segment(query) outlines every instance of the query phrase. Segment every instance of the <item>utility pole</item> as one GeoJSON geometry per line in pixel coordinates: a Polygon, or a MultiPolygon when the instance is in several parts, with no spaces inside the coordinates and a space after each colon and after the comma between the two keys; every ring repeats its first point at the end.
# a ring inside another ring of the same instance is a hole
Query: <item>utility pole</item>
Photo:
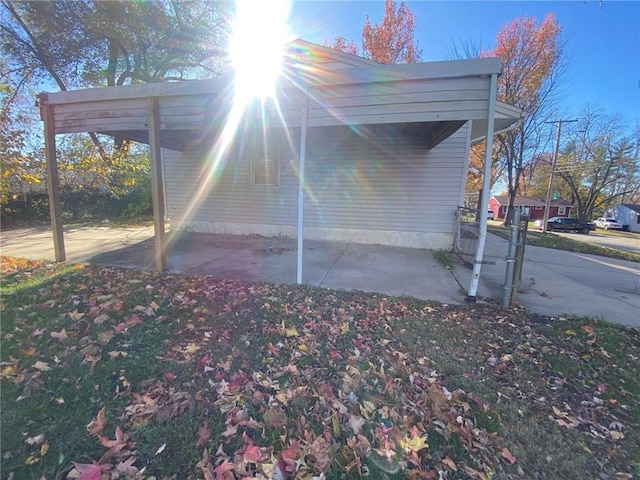
{"type": "Polygon", "coordinates": [[[555,145],[549,182],[544,212],[542,228],[543,233],[547,233],[547,226],[549,215],[550,203],[553,190],[553,184],[556,171],[556,167],[559,148],[562,124],[575,122],[579,121],[575,119],[571,120],[564,120],[560,119],[560,120],[545,122],[546,123],[557,123],[558,125],[555,145]]]}

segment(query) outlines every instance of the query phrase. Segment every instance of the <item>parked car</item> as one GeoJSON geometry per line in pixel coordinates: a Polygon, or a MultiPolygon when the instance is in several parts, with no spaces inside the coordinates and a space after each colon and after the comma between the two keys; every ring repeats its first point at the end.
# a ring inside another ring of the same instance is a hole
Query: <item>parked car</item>
{"type": "Polygon", "coordinates": [[[594,220],[595,227],[599,228],[607,230],[609,229],[622,230],[624,226],[614,218],[610,217],[600,217],[594,220]]]}
{"type": "Polygon", "coordinates": [[[490,220],[494,220],[494,212],[492,210],[488,210],[487,219],[490,220]]]}
{"type": "Polygon", "coordinates": [[[572,231],[587,234],[596,228],[594,223],[589,222],[585,223],[580,222],[577,218],[553,217],[547,220],[547,231],[572,231]]]}

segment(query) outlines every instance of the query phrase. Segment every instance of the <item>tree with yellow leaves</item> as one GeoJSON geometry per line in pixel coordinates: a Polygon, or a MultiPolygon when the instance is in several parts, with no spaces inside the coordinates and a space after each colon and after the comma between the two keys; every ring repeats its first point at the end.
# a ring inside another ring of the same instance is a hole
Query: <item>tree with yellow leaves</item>
{"type": "MultiPolygon", "coordinates": [[[[561,76],[564,71],[563,42],[561,38],[561,27],[557,22],[553,14],[548,14],[539,25],[535,18],[518,18],[503,27],[496,36],[495,46],[492,50],[480,52],[482,57],[501,57],[503,61],[503,73],[498,79],[497,100],[522,108],[524,118],[518,127],[508,132],[498,135],[494,144],[492,178],[504,177],[510,207],[504,223],[509,224],[515,196],[522,193],[521,188],[522,178],[528,171],[530,176],[535,165],[535,159],[546,131],[544,121],[549,120],[561,76]]],[[[474,146],[471,152],[468,185],[468,191],[478,188],[483,158],[477,151],[483,151],[484,145],[474,146]]]]}

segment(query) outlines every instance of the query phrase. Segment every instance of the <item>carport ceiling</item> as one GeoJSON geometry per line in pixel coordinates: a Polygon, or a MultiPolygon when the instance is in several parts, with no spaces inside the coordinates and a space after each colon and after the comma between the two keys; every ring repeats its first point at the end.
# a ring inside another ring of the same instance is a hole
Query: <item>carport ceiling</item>
{"type": "MultiPolygon", "coordinates": [[[[413,142],[426,148],[433,148],[461,127],[466,122],[462,121],[450,121],[446,122],[424,122],[402,123],[380,125],[316,127],[309,128],[309,138],[334,138],[342,132],[349,133],[366,138],[379,138],[383,135],[387,138],[393,138],[399,141],[406,141],[413,142]]],[[[215,140],[221,129],[216,132],[209,132],[205,135],[201,130],[163,130],[160,135],[159,142],[162,148],[183,152],[189,149],[205,148],[214,144],[215,140]]],[[[149,134],[147,130],[123,130],[119,131],[97,132],[97,133],[121,138],[143,144],[149,144],[149,134]]],[[[299,138],[299,128],[292,128],[291,132],[294,139],[299,138]]]]}

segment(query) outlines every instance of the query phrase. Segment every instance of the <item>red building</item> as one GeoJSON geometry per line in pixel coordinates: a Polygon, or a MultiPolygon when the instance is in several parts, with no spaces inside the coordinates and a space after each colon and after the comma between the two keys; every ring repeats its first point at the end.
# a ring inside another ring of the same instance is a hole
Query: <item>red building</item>
{"type": "MultiPolygon", "coordinates": [[[[514,201],[514,207],[519,209],[524,214],[529,215],[531,220],[544,219],[545,199],[539,197],[517,196],[514,201]]],[[[548,218],[557,217],[569,217],[573,206],[570,202],[562,199],[551,199],[548,218]]],[[[508,196],[491,196],[488,203],[489,210],[493,211],[495,219],[504,219],[506,215],[508,204],[508,196]]]]}

